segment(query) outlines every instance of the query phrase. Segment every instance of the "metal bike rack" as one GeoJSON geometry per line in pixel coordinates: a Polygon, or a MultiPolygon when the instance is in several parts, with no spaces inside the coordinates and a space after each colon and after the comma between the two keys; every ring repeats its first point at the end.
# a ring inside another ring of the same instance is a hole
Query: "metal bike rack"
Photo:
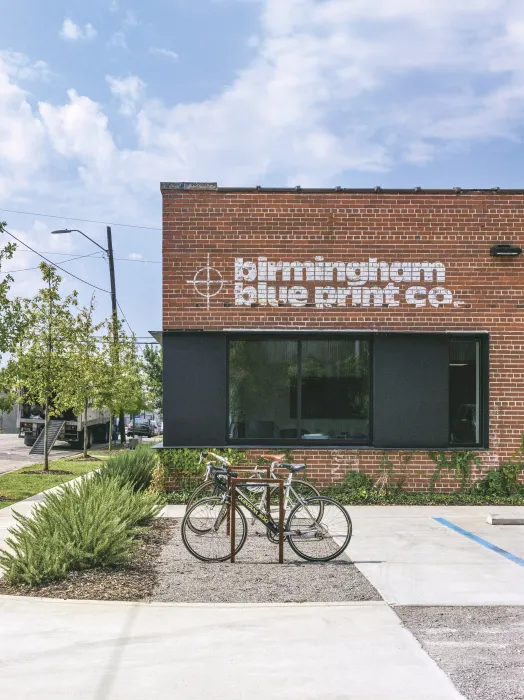
{"type": "Polygon", "coordinates": [[[235,563],[235,551],[236,519],[234,515],[237,501],[237,485],[250,485],[265,486],[267,490],[266,494],[267,502],[267,511],[270,515],[270,499],[271,489],[278,486],[279,496],[279,563],[283,564],[284,538],[284,479],[280,478],[269,478],[269,467],[264,467],[267,471],[268,479],[263,481],[258,479],[232,477],[230,481],[231,485],[231,502],[228,511],[229,520],[228,527],[231,543],[231,554],[230,559],[231,563],[235,563]]]}

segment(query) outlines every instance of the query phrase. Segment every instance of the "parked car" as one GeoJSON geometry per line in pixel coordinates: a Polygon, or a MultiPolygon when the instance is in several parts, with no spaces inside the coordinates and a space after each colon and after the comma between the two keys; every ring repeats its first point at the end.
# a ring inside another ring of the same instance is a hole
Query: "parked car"
{"type": "Polygon", "coordinates": [[[152,424],[155,422],[149,419],[137,418],[134,423],[130,423],[127,428],[127,434],[131,436],[140,436],[153,437],[155,434],[155,426],[152,424]]]}

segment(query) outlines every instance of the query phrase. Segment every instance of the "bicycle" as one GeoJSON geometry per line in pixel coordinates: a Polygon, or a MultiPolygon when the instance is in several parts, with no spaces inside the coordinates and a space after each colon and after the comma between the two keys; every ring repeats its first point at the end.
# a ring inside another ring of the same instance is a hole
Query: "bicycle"
{"type": "MultiPolygon", "coordinates": [[[[231,513],[231,488],[228,480],[228,488],[222,495],[196,501],[186,512],[181,525],[181,533],[184,544],[190,553],[201,561],[226,561],[231,557],[230,519],[235,517],[235,555],[241,550],[247,538],[248,524],[242,508],[246,510],[266,527],[268,538],[273,542],[278,541],[279,527],[268,510],[260,508],[251,501],[245,487],[237,486],[237,503],[235,512],[231,513]]],[[[324,496],[317,496],[305,500],[297,493],[298,503],[291,511],[284,525],[284,536],[295,553],[306,561],[325,562],[337,557],[348,547],[352,534],[352,524],[348,512],[335,500],[324,496]]],[[[217,481],[225,475],[229,479],[238,475],[224,466],[218,467],[210,466],[210,472],[217,481]]]]}
{"type": "MultiPolygon", "coordinates": [[[[276,468],[288,468],[289,474],[284,485],[285,492],[284,508],[286,512],[291,510],[298,502],[298,493],[305,499],[321,495],[315,486],[304,480],[294,478],[294,473],[305,468],[306,465],[282,463],[285,454],[277,455],[263,455],[264,459],[271,461],[270,474],[271,479],[277,479],[276,468]]],[[[186,513],[196,500],[219,496],[227,487],[226,483],[217,485],[211,477],[211,469],[214,465],[214,461],[207,459],[206,464],[206,472],[204,482],[195,489],[189,498],[186,507],[186,513]]],[[[224,467],[230,470],[232,466],[228,459],[211,452],[201,452],[199,463],[210,456],[224,467]]],[[[247,489],[253,493],[261,492],[259,508],[263,508],[263,502],[266,497],[266,487],[258,487],[254,485],[247,489]]],[[[261,478],[261,474],[257,465],[249,477],[255,479],[261,478]]],[[[252,526],[255,522],[254,516],[251,521],[252,526]]],[[[272,493],[276,493],[276,489],[272,488],[272,493]]]]}

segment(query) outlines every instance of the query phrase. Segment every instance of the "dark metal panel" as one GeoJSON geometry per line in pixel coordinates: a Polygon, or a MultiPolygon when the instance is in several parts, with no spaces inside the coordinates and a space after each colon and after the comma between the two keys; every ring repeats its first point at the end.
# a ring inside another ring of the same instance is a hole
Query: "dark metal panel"
{"type": "Polygon", "coordinates": [[[447,336],[410,335],[379,335],[374,338],[373,404],[374,408],[373,423],[374,443],[376,447],[412,447],[445,448],[449,442],[448,351],[448,340],[447,336]]]}
{"type": "Polygon", "coordinates": [[[198,333],[172,334],[164,333],[163,340],[164,430],[164,447],[188,446],[203,447],[219,447],[225,445],[227,380],[226,373],[226,342],[225,335],[198,333]]]}

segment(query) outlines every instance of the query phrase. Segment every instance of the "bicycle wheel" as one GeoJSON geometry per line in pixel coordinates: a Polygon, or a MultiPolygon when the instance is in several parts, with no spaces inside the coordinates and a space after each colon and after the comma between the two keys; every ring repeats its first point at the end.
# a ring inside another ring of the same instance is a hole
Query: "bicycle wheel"
{"type": "MultiPolygon", "coordinates": [[[[299,479],[294,479],[291,484],[288,501],[288,513],[300,502],[299,497],[304,500],[320,496],[320,494],[316,487],[311,483],[307,481],[299,479]]],[[[279,492],[278,488],[271,488],[271,509],[272,513],[278,514],[279,500],[279,492]]]]}
{"type": "MultiPolygon", "coordinates": [[[[314,485],[309,482],[298,479],[294,479],[290,488],[286,511],[285,515],[285,519],[296,506],[302,501],[298,499],[307,500],[321,495],[314,485]]],[[[271,489],[271,514],[274,521],[278,526],[279,520],[279,492],[278,488],[271,489]]],[[[310,510],[316,521],[320,523],[323,513],[323,503],[320,499],[315,506],[311,505],[310,510]]],[[[266,534],[269,540],[275,544],[279,542],[278,535],[273,534],[268,528],[266,534]]]]}
{"type": "MultiPolygon", "coordinates": [[[[222,498],[209,498],[197,501],[185,515],[182,521],[181,528],[182,539],[186,547],[191,554],[202,561],[225,561],[230,558],[231,550],[231,538],[228,531],[227,505],[222,498]]],[[[239,552],[245,543],[247,535],[247,523],[244,515],[238,506],[235,509],[235,553],[239,552]]]]}
{"type": "Polygon", "coordinates": [[[207,479],[198,486],[191,494],[186,505],[186,512],[191,508],[194,503],[205,498],[218,497],[223,491],[227,490],[227,484],[224,484],[224,489],[222,489],[216,484],[214,479],[207,479]]]}
{"type": "Polygon", "coordinates": [[[286,524],[286,534],[291,548],[301,557],[309,561],[329,561],[340,555],[349,544],[352,534],[352,525],[350,517],[345,508],[333,499],[327,497],[319,496],[298,504],[291,513],[286,524]],[[322,509],[322,518],[319,522],[316,517],[320,509],[322,509]]]}

